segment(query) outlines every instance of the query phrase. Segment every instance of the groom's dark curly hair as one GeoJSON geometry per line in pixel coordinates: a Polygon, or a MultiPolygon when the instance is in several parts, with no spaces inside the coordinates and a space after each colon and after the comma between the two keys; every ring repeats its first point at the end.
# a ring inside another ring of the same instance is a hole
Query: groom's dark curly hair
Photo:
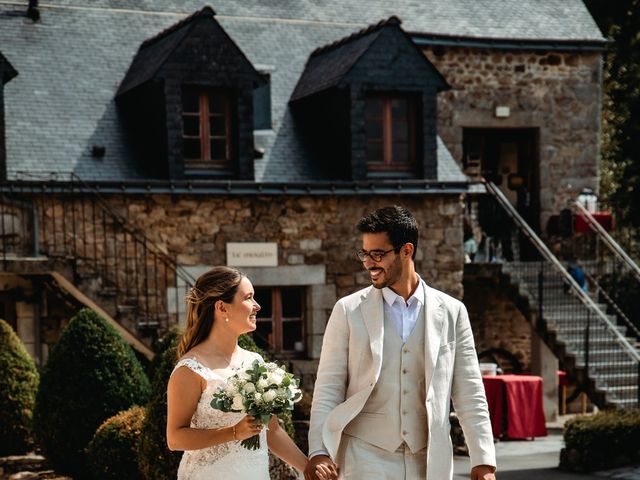
{"type": "Polygon", "coordinates": [[[417,223],[414,217],[406,208],[397,205],[380,208],[360,219],[357,225],[359,233],[387,233],[396,253],[398,253],[403,245],[407,243],[413,244],[414,249],[412,258],[415,260],[418,245],[419,233],[417,223]]]}

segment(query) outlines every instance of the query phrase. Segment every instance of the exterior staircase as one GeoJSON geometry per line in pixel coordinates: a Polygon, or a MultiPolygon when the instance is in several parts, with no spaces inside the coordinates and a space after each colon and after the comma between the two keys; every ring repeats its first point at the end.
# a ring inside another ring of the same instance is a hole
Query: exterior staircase
{"type": "Polygon", "coordinates": [[[520,231],[539,253],[539,259],[534,261],[513,261],[503,263],[503,271],[518,294],[520,308],[533,324],[537,332],[557,357],[565,370],[576,379],[580,387],[599,408],[622,408],[640,406],[640,346],[635,336],[627,337],[629,326],[625,324],[618,325],[619,317],[608,312],[609,305],[600,302],[596,291],[592,296],[581,289],[562,264],[520,215],[500,190],[490,182],[485,182],[486,189],[509,214],[520,231]]]}
{"type": "Polygon", "coordinates": [[[116,324],[126,339],[145,354],[150,353],[154,343],[171,325],[178,323],[185,291],[194,283],[194,279],[177,264],[174,259],[116,211],[97,190],[72,174],[67,182],[58,178],[48,182],[40,180],[0,183],[0,272],[17,275],[33,280],[59,297],[64,297],[69,305],[91,307],[116,324]]]}

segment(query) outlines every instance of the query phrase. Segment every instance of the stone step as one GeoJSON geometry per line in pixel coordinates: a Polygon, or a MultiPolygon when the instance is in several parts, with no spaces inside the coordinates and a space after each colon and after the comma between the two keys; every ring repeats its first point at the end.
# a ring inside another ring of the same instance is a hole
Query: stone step
{"type": "Polygon", "coordinates": [[[637,373],[612,373],[610,374],[603,374],[599,375],[597,381],[606,387],[610,387],[620,385],[631,385],[637,382],[637,373]]]}

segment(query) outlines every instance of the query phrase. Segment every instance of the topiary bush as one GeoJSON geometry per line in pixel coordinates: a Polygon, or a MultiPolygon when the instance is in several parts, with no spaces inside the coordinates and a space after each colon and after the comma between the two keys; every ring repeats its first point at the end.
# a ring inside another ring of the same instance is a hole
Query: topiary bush
{"type": "Polygon", "coordinates": [[[95,480],[139,480],[143,478],[138,468],[137,455],[137,447],[145,414],[145,407],[135,406],[106,420],[98,429],[86,449],[89,471],[95,480]]]}
{"type": "Polygon", "coordinates": [[[39,377],[35,364],[11,326],[4,321],[0,319],[0,426],[0,456],[16,455],[27,453],[33,446],[32,417],[38,385],[39,377]]]}
{"type": "Polygon", "coordinates": [[[176,362],[176,351],[181,334],[176,330],[170,330],[162,339],[158,345],[159,350],[151,363],[151,367],[154,374],[152,381],[152,391],[150,400],[146,407],[146,415],[144,420],[138,445],[138,455],[137,459],[139,470],[145,480],[174,480],[177,475],[177,470],[183,452],[173,452],[168,449],[166,437],[167,405],[167,398],[166,393],[168,380],[176,362]]]}
{"type": "Polygon", "coordinates": [[[85,449],[100,424],[113,415],[134,405],[143,405],[148,398],[150,391],[149,381],[131,348],[108,322],[89,309],[83,309],[74,316],[51,351],[49,359],[42,372],[40,388],[37,395],[34,421],[36,433],[45,455],[59,473],[69,474],[78,479],[88,478],[85,449]]]}
{"type": "Polygon", "coordinates": [[[590,416],[582,416],[571,419],[565,423],[564,432],[565,448],[561,449],[560,460],[560,468],[580,472],[585,472],[613,468],[630,464],[640,463],[640,409],[635,409],[606,411],[590,416]]]}

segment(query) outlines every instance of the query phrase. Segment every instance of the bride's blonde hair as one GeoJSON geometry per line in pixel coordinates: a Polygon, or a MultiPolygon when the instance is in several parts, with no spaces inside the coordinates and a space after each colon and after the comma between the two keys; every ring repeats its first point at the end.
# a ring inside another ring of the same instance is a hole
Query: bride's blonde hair
{"type": "Polygon", "coordinates": [[[214,319],[215,303],[220,300],[231,304],[241,281],[244,276],[240,271],[234,268],[223,266],[218,266],[201,275],[196,281],[194,286],[190,289],[186,297],[186,326],[177,350],[177,359],[181,358],[184,354],[207,338],[213,325],[214,319]]]}

